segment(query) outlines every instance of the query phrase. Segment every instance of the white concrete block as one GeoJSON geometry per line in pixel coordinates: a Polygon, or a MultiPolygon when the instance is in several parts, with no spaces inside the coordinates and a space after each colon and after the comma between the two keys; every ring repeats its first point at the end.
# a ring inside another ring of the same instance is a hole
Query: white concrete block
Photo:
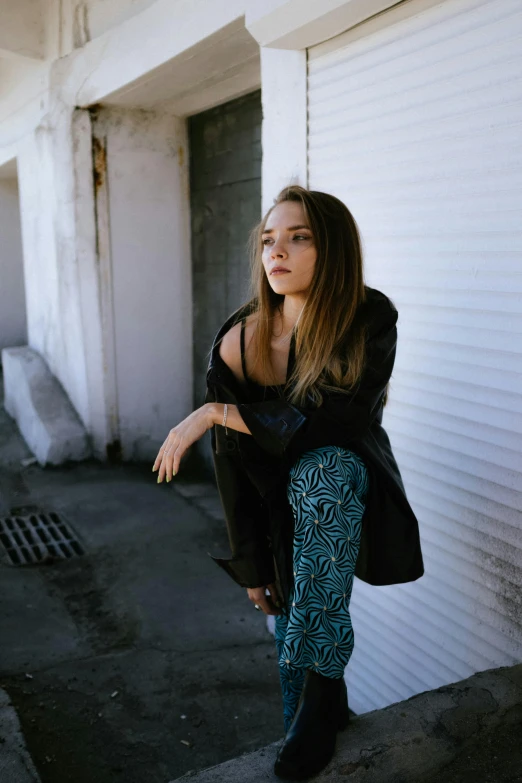
{"type": "Polygon", "coordinates": [[[9,415],[14,418],[27,444],[42,466],[49,464],[57,465],[69,460],[77,461],[88,458],[91,453],[89,440],[87,434],[62,386],[49,370],[41,356],[28,346],[16,348],[7,348],[2,350],[2,358],[4,381],[5,408],[9,415]]]}

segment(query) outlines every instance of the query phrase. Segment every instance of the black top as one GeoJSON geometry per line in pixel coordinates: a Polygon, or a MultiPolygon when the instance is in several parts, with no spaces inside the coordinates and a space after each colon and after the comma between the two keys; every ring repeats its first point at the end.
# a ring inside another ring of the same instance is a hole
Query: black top
{"type": "Polygon", "coordinates": [[[286,382],[278,385],[262,385],[250,379],[247,373],[246,367],[245,348],[245,331],[246,317],[241,320],[240,345],[241,359],[243,375],[245,380],[245,386],[248,399],[249,402],[260,401],[284,396],[283,391],[286,385],[294,356],[295,346],[294,334],[293,331],[290,346],[286,382]]]}
{"type": "MultiPolygon", "coordinates": [[[[208,366],[206,402],[226,402],[236,405],[251,435],[216,425],[210,430],[216,477],[228,530],[231,556],[212,558],[242,587],[259,587],[277,579],[286,608],[292,583],[293,516],[287,495],[288,470],[304,452],[327,445],[336,445],[351,449],[363,459],[369,471],[370,489],[364,514],[360,549],[355,568],[355,575],[373,585],[387,585],[413,581],[424,573],[417,519],[409,503],[388,435],[382,425],[384,396],[394,365],[397,336],[397,310],[389,298],[381,292],[366,286],[366,298],[357,315],[367,327],[365,368],[357,388],[348,394],[335,391],[325,394],[320,407],[311,402],[299,406],[289,402],[279,387],[264,387],[247,379],[248,387],[237,379],[219,354],[219,343],[224,334],[249,314],[250,302],[227,318],[215,337],[208,366]],[[250,394],[262,395],[262,399],[244,400],[250,394]]],[[[287,382],[293,369],[294,357],[291,343],[287,372],[287,382]]]]}

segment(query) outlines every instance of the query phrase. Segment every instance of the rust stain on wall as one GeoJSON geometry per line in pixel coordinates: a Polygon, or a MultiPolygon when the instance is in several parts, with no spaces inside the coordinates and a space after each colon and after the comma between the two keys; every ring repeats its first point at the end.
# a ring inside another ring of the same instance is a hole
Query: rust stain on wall
{"type": "Polygon", "coordinates": [[[178,151],[178,162],[180,167],[183,167],[185,155],[183,146],[179,144],[178,151]]]}
{"type": "Polygon", "coordinates": [[[93,149],[93,169],[94,189],[96,194],[105,183],[107,168],[107,156],[106,147],[103,141],[94,136],[93,137],[92,141],[93,149]]]}

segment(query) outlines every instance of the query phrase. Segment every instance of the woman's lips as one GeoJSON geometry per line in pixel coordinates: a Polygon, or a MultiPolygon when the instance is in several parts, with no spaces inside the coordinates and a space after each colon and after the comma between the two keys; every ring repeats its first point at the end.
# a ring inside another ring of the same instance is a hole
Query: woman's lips
{"type": "Polygon", "coordinates": [[[291,273],[290,272],[289,270],[278,269],[280,270],[275,270],[271,272],[271,275],[275,275],[291,273]]]}

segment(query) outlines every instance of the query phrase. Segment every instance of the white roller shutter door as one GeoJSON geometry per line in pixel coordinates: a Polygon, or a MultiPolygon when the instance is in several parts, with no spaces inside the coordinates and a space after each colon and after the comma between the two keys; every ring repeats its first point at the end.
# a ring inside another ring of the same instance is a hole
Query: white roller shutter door
{"type": "Polygon", "coordinates": [[[467,676],[472,672],[522,661],[522,59],[522,6],[519,0],[448,0],[436,4],[427,0],[411,0],[333,40],[309,50],[309,187],[335,193],[349,206],[359,224],[364,239],[367,281],[390,296],[399,309],[399,343],[389,402],[383,415],[411,503],[420,521],[426,573],[419,582],[376,589],[356,580],[352,602],[356,646],[347,671],[351,707],[357,712],[367,711],[467,676]]]}

